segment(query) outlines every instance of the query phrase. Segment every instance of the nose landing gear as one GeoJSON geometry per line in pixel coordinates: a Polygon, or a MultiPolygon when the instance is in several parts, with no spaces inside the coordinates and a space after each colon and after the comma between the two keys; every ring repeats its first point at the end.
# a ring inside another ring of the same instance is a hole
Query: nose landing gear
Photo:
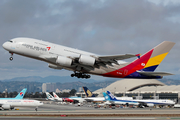
{"type": "Polygon", "coordinates": [[[84,78],[88,79],[89,78],[92,76],[82,73],[73,73],[75,74],[71,74],[71,77],[84,78]]]}
{"type": "Polygon", "coordinates": [[[9,53],[11,54],[11,57],[9,59],[11,62],[13,59],[13,53],[9,53]]]}

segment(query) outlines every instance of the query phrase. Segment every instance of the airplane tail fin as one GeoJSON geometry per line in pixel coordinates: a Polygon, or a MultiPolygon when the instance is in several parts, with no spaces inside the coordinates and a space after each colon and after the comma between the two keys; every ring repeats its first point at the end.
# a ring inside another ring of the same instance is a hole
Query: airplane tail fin
{"type": "Polygon", "coordinates": [[[110,100],[117,100],[115,96],[109,91],[107,91],[108,97],[109,95],[110,100]]]}
{"type": "Polygon", "coordinates": [[[95,97],[95,95],[86,87],[82,87],[85,93],[86,97],[95,97]]]}
{"type": "Polygon", "coordinates": [[[106,101],[107,101],[111,100],[109,96],[104,92],[103,91],[103,95],[106,101]]]}
{"type": "Polygon", "coordinates": [[[54,97],[48,92],[46,92],[47,99],[50,100],[54,100],[54,97]]]}
{"type": "Polygon", "coordinates": [[[152,49],[141,57],[144,57],[144,59],[147,58],[145,59],[150,58],[147,60],[145,60],[145,65],[143,69],[143,71],[154,71],[166,56],[175,44],[174,42],[165,41],[163,42],[154,48],[152,49]]]}
{"type": "Polygon", "coordinates": [[[54,98],[58,99],[59,97],[54,91],[53,94],[54,98]]]}
{"type": "Polygon", "coordinates": [[[17,99],[23,99],[24,96],[27,90],[27,88],[25,88],[14,98],[17,99]]]}
{"type": "Polygon", "coordinates": [[[132,68],[132,69],[128,71],[131,73],[138,71],[142,71],[153,72],[158,66],[166,56],[169,52],[171,49],[175,44],[174,42],[165,41],[163,42],[152,49],[143,55],[142,56],[138,55],[137,54],[138,58],[137,59],[128,65],[125,69],[132,68]]]}

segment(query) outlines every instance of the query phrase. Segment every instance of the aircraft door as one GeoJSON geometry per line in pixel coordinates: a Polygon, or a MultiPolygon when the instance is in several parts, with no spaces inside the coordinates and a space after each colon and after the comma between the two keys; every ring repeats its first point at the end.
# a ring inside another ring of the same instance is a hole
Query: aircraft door
{"type": "Polygon", "coordinates": [[[128,74],[128,70],[126,68],[124,71],[124,75],[127,75],[128,74]]]}
{"type": "Polygon", "coordinates": [[[20,44],[17,43],[16,46],[16,48],[20,48],[20,44]]]}

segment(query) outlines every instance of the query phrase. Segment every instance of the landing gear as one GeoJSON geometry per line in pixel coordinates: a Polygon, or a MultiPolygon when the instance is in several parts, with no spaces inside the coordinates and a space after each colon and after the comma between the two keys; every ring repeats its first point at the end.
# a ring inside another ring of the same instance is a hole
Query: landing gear
{"type": "Polygon", "coordinates": [[[11,61],[13,60],[13,56],[12,58],[13,54],[14,53],[10,53],[11,55],[12,56],[8,59],[11,61]]]}
{"type": "Polygon", "coordinates": [[[35,111],[37,111],[38,107],[37,108],[36,106],[35,111]]]}
{"type": "Polygon", "coordinates": [[[13,59],[13,57],[10,57],[9,60],[12,61],[13,59]]]}
{"type": "Polygon", "coordinates": [[[71,77],[84,78],[88,79],[89,78],[92,76],[88,75],[87,75],[83,73],[73,73],[75,74],[71,74],[71,77]]]}

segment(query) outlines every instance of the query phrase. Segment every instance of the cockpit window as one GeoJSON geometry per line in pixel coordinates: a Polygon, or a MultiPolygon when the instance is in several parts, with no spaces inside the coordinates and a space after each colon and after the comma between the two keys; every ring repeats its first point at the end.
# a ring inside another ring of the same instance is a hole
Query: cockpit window
{"type": "Polygon", "coordinates": [[[13,43],[13,41],[11,39],[9,42],[13,43]]]}

